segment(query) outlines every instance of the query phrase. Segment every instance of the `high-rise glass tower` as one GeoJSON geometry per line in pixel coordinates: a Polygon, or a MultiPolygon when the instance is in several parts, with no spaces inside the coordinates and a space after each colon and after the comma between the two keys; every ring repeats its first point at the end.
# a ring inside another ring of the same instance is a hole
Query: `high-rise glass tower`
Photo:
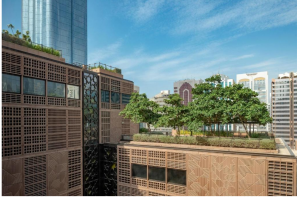
{"type": "Polygon", "coordinates": [[[87,64],[87,0],[22,0],[22,32],[30,31],[29,32],[32,42],[42,44],[62,51],[62,55],[65,59],[67,63],[74,63],[87,64]]]}

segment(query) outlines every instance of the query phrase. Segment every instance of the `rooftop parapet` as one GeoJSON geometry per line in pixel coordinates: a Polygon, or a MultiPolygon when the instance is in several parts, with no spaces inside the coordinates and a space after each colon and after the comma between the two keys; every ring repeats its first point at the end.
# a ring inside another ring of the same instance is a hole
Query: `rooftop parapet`
{"type": "Polygon", "coordinates": [[[115,67],[105,64],[99,62],[99,63],[90,64],[88,65],[84,65],[84,67],[88,70],[101,74],[101,73],[109,75],[112,75],[118,77],[123,78],[122,71],[120,68],[115,67]]]}

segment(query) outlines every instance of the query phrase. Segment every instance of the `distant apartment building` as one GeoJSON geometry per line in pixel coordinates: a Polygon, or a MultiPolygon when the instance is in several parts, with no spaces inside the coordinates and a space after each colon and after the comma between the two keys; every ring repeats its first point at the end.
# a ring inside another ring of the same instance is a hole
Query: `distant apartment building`
{"type": "MultiPolygon", "coordinates": [[[[154,101],[156,103],[161,107],[165,106],[166,105],[167,105],[164,101],[166,98],[167,100],[170,94],[171,96],[170,91],[171,90],[162,90],[160,93],[149,99],[150,101],[154,101]]],[[[170,127],[158,127],[156,128],[152,125],[150,125],[151,132],[152,131],[156,131],[166,133],[166,132],[170,133],[172,132],[172,128],[170,127]]]]}
{"type": "Polygon", "coordinates": [[[271,112],[273,120],[272,127],[272,131],[276,137],[282,138],[292,147],[294,147],[294,141],[297,140],[297,73],[295,72],[280,74],[277,79],[272,79],[271,96],[271,112]]]}
{"type": "Polygon", "coordinates": [[[239,84],[243,84],[245,88],[246,87],[249,88],[258,93],[258,98],[259,98],[261,102],[263,102],[267,104],[269,103],[268,93],[269,89],[268,80],[268,73],[267,71],[265,72],[250,73],[242,74],[237,74],[236,78],[237,76],[236,82],[239,84]]]}
{"type": "MultiPolygon", "coordinates": [[[[266,103],[268,106],[269,102],[269,92],[268,94],[269,88],[268,77],[268,73],[266,70],[265,72],[249,73],[241,74],[237,74],[236,78],[237,76],[236,82],[239,84],[243,84],[245,88],[249,88],[254,91],[258,93],[258,97],[260,101],[266,103]]],[[[259,126],[255,125],[254,128],[255,131],[269,132],[271,132],[267,129],[271,127],[269,125],[263,126],[259,126]]],[[[243,131],[245,131],[244,130],[243,126],[239,125],[237,127],[238,130],[243,131]]]]}
{"type": "Polygon", "coordinates": [[[87,0],[63,0],[59,1],[53,0],[22,0],[22,31],[24,35],[27,30],[31,38],[32,42],[55,48],[62,51],[62,55],[65,59],[66,62],[71,64],[76,63],[80,65],[87,64],[87,0]]]}
{"type": "Polygon", "coordinates": [[[195,88],[195,84],[199,84],[204,82],[203,81],[202,79],[198,80],[192,79],[185,79],[187,80],[182,80],[174,82],[174,94],[179,94],[182,99],[183,99],[183,103],[184,105],[188,105],[189,102],[192,102],[192,89],[195,88]]]}
{"type": "Polygon", "coordinates": [[[138,86],[134,86],[134,92],[139,93],[140,91],[140,87],[138,86]]]}
{"type": "MultiPolygon", "coordinates": [[[[56,56],[2,40],[2,182],[2,195],[30,195],[42,196],[47,195],[55,196],[62,195],[76,196],[89,195],[106,195],[110,194],[108,183],[117,176],[116,172],[112,173],[115,168],[104,168],[104,155],[110,156],[107,145],[118,143],[129,135],[138,134],[138,124],[133,123],[129,120],[119,116],[120,111],[129,103],[130,95],[134,89],[134,83],[123,78],[122,74],[103,69],[89,69],[85,64],[81,67],[66,63],[64,58],[56,56]]],[[[115,164],[105,162],[106,167],[115,164]]]]}

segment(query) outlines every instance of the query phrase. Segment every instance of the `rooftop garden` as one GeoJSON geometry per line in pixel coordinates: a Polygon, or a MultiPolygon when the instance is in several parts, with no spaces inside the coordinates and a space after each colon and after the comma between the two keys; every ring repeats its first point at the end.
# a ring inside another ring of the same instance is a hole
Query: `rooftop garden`
{"type": "Polygon", "coordinates": [[[195,136],[177,136],[177,137],[162,135],[158,135],[150,134],[152,135],[144,134],[135,134],[133,137],[133,141],[140,142],[151,142],[158,143],[181,144],[191,145],[210,146],[223,147],[244,148],[257,149],[276,150],[276,143],[274,139],[264,139],[258,138],[260,139],[254,138],[250,139],[246,138],[221,137],[207,137],[195,136]]]}
{"type": "Polygon", "coordinates": [[[105,70],[116,73],[121,74],[122,74],[121,69],[114,67],[109,65],[103,64],[99,62],[100,63],[96,63],[93,65],[89,65],[88,68],[90,70],[99,68],[105,70]]]}
{"type": "Polygon", "coordinates": [[[61,51],[51,48],[53,47],[48,47],[41,44],[33,43],[29,35],[29,31],[26,31],[26,34],[22,34],[18,29],[14,34],[13,28],[14,30],[14,27],[11,23],[10,25],[9,23],[8,28],[10,28],[12,33],[11,35],[8,30],[3,30],[2,33],[2,40],[4,40],[13,43],[23,46],[40,51],[50,54],[60,57],[62,56],[62,55],[61,51]],[[19,37],[21,36],[22,38],[19,37]]]}
{"type": "Polygon", "coordinates": [[[276,150],[276,144],[273,137],[268,135],[268,133],[260,133],[254,132],[254,125],[265,125],[273,122],[268,111],[266,104],[261,102],[257,97],[257,93],[248,88],[244,88],[242,84],[236,84],[225,87],[221,86],[221,79],[220,75],[214,75],[204,81],[205,83],[198,84],[192,89],[193,101],[188,103],[188,105],[183,105],[183,99],[177,94],[170,95],[164,102],[168,105],[160,106],[155,102],[149,100],[145,94],[132,93],[129,104],[126,105],[125,109],[120,112],[120,115],[136,123],[142,122],[147,124],[148,132],[141,130],[140,133],[133,136],[133,141],[146,142],[169,143],[209,146],[229,147],[276,150]],[[151,135],[150,125],[157,127],[171,127],[177,130],[176,137],[161,135],[151,135]],[[227,124],[241,124],[244,128],[245,132],[232,132],[219,130],[221,125],[227,124]],[[180,131],[183,127],[187,128],[187,131],[180,131]],[[204,131],[204,127],[209,129],[204,131]]]}

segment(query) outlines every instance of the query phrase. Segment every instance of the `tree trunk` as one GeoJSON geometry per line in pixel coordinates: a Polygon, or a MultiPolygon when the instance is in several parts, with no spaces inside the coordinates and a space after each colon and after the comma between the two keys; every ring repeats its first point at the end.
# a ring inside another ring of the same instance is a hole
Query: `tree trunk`
{"type": "Polygon", "coordinates": [[[147,125],[149,133],[151,132],[150,125],[148,122],[147,125]]]}
{"type": "Polygon", "coordinates": [[[250,138],[250,137],[246,126],[242,120],[242,122],[243,126],[248,137],[249,140],[250,138]]]}
{"type": "Polygon", "coordinates": [[[251,137],[251,123],[249,123],[249,134],[251,137]]]}
{"type": "Polygon", "coordinates": [[[178,126],[177,129],[177,135],[180,136],[180,126],[178,126]]]}

